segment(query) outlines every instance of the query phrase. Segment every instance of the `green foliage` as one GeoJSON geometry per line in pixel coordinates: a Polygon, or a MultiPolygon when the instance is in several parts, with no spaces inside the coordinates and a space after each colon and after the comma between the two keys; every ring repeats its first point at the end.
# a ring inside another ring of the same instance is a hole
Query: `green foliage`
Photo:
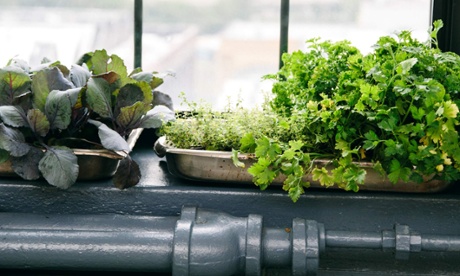
{"type": "Polygon", "coordinates": [[[400,32],[396,37],[384,36],[377,41],[373,52],[364,55],[347,41],[332,42],[313,39],[307,41],[309,49],[283,55],[284,66],[275,74],[264,76],[274,81],[272,98],[262,114],[244,113],[248,110],[234,110],[226,115],[213,113],[209,108],[193,109],[192,115],[164,128],[168,140],[178,147],[226,150],[237,149],[242,152],[255,154],[256,163],[247,169],[254,178],[254,183],[264,190],[280,175],[286,176],[283,187],[295,202],[309,185],[301,179],[304,175],[311,173],[313,180],[318,181],[325,187],[336,186],[346,190],[358,192],[360,185],[365,185],[366,171],[358,165],[357,161],[369,162],[392,182],[422,181],[424,176],[450,181],[460,179],[460,151],[458,144],[460,89],[460,56],[437,48],[436,35],[443,23],[436,20],[430,33],[430,39],[424,43],[416,41],[407,30],[400,32]],[[314,166],[312,161],[318,158],[331,159],[329,166],[314,166]],[[256,125],[246,125],[257,121],[256,125]],[[243,122],[238,118],[247,118],[243,122]]]}
{"type": "Polygon", "coordinates": [[[325,185],[335,184],[348,190],[358,191],[359,185],[364,184],[365,172],[355,167],[353,161],[363,160],[378,163],[391,182],[421,180],[421,175],[431,176],[442,179],[452,180],[459,170],[456,161],[452,160],[458,153],[458,135],[460,57],[455,54],[441,51],[432,45],[437,45],[436,34],[443,23],[436,20],[428,42],[422,43],[412,38],[409,31],[401,31],[396,38],[387,36],[379,38],[373,52],[367,55],[363,55],[346,41],[332,43],[328,41],[310,40],[308,50],[304,52],[299,51],[283,55],[284,65],[276,75],[265,76],[275,80],[273,91],[275,97],[271,104],[275,112],[281,115],[302,114],[310,135],[304,136],[304,152],[318,152],[318,149],[326,149],[337,161],[334,169],[330,171],[323,167],[313,170],[314,179],[325,185]]]}
{"type": "Polygon", "coordinates": [[[256,141],[256,157],[258,158],[256,163],[248,169],[248,172],[253,175],[255,183],[262,184],[264,189],[280,174],[287,176],[283,184],[283,189],[288,192],[292,200],[296,202],[300,196],[300,195],[304,193],[304,187],[309,187],[310,183],[304,181],[303,178],[306,173],[311,171],[311,164],[310,155],[302,151],[303,143],[299,141],[290,140],[287,144],[271,140],[266,137],[262,137],[256,141]],[[262,166],[266,168],[263,172],[253,169],[262,166]]]}
{"type": "Polygon", "coordinates": [[[225,111],[221,112],[213,111],[209,104],[188,102],[184,98],[183,100],[190,110],[178,115],[175,121],[163,125],[160,132],[168,138],[166,139],[179,148],[188,148],[231,151],[233,149],[240,149],[240,147],[246,147],[245,152],[249,152],[253,153],[255,148],[251,141],[263,136],[274,137],[280,135],[279,128],[277,128],[277,116],[269,111],[258,108],[250,109],[243,108],[237,105],[233,107],[228,107],[225,111]],[[241,140],[242,136],[246,138],[241,140]]]}
{"type": "Polygon", "coordinates": [[[20,100],[22,98],[26,97],[30,92],[31,79],[29,78],[28,73],[23,70],[23,69],[16,66],[7,66],[0,69],[0,91],[3,91],[0,94],[0,105],[10,105],[17,104],[20,100]]]}
{"type": "Polygon", "coordinates": [[[23,178],[31,180],[43,176],[50,184],[64,189],[70,187],[76,180],[79,172],[77,157],[71,149],[77,147],[111,150],[124,157],[114,178],[115,187],[122,188],[134,186],[140,180],[140,169],[129,156],[130,148],[125,139],[135,128],[159,128],[164,121],[174,120],[174,112],[163,106],[153,106],[153,89],[159,86],[163,81],[156,73],[142,72],[139,67],[129,75],[122,59],[115,55],[108,55],[104,49],[83,55],[81,65],[74,65],[69,69],[58,62],[45,63],[31,71],[26,62],[12,59],[7,66],[0,69],[0,145],[1,161],[11,158],[13,170],[23,178]],[[131,181],[125,181],[128,175],[131,181]]]}
{"type": "Polygon", "coordinates": [[[47,149],[44,155],[40,160],[38,166],[39,170],[48,183],[59,188],[66,189],[70,187],[77,180],[79,169],[76,156],[70,148],[59,146],[55,146],[47,149]]]}

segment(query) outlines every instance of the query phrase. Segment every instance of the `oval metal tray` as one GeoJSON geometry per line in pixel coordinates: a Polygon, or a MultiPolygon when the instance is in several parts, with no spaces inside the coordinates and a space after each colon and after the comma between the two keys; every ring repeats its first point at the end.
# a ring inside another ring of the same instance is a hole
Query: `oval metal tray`
{"type": "MultiPolygon", "coordinates": [[[[254,185],[252,182],[252,176],[247,172],[247,168],[254,163],[254,159],[248,154],[238,154],[239,160],[245,164],[245,168],[236,167],[233,163],[231,153],[232,152],[199,150],[183,149],[179,149],[168,146],[165,137],[160,137],[156,142],[154,146],[154,150],[159,157],[166,157],[169,172],[175,176],[190,180],[223,183],[246,183],[254,185]]],[[[450,183],[444,181],[433,179],[428,179],[422,183],[408,182],[400,182],[393,184],[385,177],[372,168],[371,164],[363,162],[359,165],[366,170],[366,181],[365,185],[360,185],[360,190],[402,192],[427,193],[438,192],[448,187],[450,183]]],[[[310,187],[318,188],[323,186],[317,181],[313,180],[309,173],[302,180],[310,182],[310,187]]],[[[332,166],[328,160],[315,160],[315,165],[319,167],[332,166]]],[[[286,176],[280,175],[274,180],[273,184],[281,186],[286,176]]]]}
{"type": "MultiPolygon", "coordinates": [[[[77,180],[96,180],[113,177],[118,167],[120,160],[124,158],[127,154],[105,149],[80,149],[76,148],[72,150],[78,159],[79,173],[77,180]]],[[[0,177],[20,177],[14,172],[10,159],[0,164],[0,177]]],[[[132,131],[127,140],[129,146],[132,150],[136,142],[142,132],[142,129],[136,129],[132,131]]]]}

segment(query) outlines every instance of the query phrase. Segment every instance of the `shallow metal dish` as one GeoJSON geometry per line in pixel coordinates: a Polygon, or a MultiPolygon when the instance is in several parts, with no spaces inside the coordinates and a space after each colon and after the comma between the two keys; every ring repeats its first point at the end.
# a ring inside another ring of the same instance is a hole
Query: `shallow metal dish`
{"type": "MultiPolygon", "coordinates": [[[[169,172],[178,177],[192,180],[223,183],[246,183],[254,185],[252,182],[252,176],[245,170],[254,163],[254,159],[250,155],[244,154],[239,154],[239,160],[245,164],[245,168],[236,167],[233,163],[231,156],[231,152],[183,149],[179,149],[168,146],[165,137],[160,137],[156,142],[154,146],[154,151],[161,157],[166,157],[169,172]]],[[[425,193],[438,192],[443,190],[451,184],[440,180],[428,179],[424,182],[420,183],[410,182],[400,182],[393,184],[385,177],[373,169],[370,163],[361,162],[360,166],[366,170],[366,184],[359,187],[362,190],[404,192],[425,193]]],[[[310,175],[305,175],[304,180],[310,182],[311,187],[323,187],[318,181],[314,181],[310,175]]],[[[327,160],[316,160],[315,163],[318,167],[331,166],[327,160]]],[[[275,179],[273,184],[281,186],[286,176],[282,175],[275,179]]]]}
{"type": "MultiPolygon", "coordinates": [[[[105,149],[94,150],[86,149],[80,149],[76,148],[72,150],[78,158],[79,172],[77,180],[96,180],[113,177],[118,167],[120,160],[124,158],[125,154],[105,149]]],[[[10,159],[5,162],[0,164],[0,177],[19,177],[13,171],[10,159]]],[[[134,129],[128,137],[127,142],[132,150],[143,129],[134,129]]]]}

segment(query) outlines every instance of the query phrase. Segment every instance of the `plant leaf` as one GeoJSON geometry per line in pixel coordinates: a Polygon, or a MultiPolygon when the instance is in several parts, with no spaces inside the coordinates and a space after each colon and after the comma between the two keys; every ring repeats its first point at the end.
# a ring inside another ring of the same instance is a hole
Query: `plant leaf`
{"type": "Polygon", "coordinates": [[[443,116],[446,118],[456,118],[458,113],[459,113],[459,109],[457,105],[451,101],[448,101],[443,104],[444,108],[443,116]]]}
{"type": "Polygon", "coordinates": [[[27,126],[27,122],[25,119],[25,115],[24,111],[20,108],[16,107],[17,106],[3,105],[5,106],[0,106],[0,117],[3,122],[8,125],[14,127],[20,127],[27,126]]]}
{"type": "Polygon", "coordinates": [[[70,79],[75,86],[76,87],[84,87],[91,76],[91,74],[87,67],[82,66],[75,64],[71,66],[70,73],[70,79]]]}
{"type": "Polygon", "coordinates": [[[120,113],[117,117],[116,120],[119,125],[124,129],[131,129],[136,127],[144,113],[145,108],[145,104],[141,102],[137,102],[131,106],[128,106],[121,108],[120,113]]]}
{"type": "Polygon", "coordinates": [[[303,142],[299,140],[291,140],[290,142],[289,140],[289,145],[293,151],[297,151],[301,150],[301,149],[303,146],[303,142]]]}
{"type": "Polygon", "coordinates": [[[59,61],[54,61],[54,62],[44,57],[40,64],[32,68],[30,68],[30,72],[31,72],[35,73],[43,70],[52,68],[53,67],[61,65],[59,61]]]}
{"type": "Polygon", "coordinates": [[[281,158],[289,160],[294,159],[295,155],[296,157],[296,152],[291,148],[287,149],[283,152],[283,153],[281,157],[281,158]]]}
{"type": "MultiPolygon", "coordinates": [[[[117,96],[117,102],[116,104],[118,108],[120,108],[125,106],[129,106],[135,103],[140,101],[143,102],[145,98],[145,93],[142,89],[140,85],[140,83],[131,83],[124,85],[120,90],[117,96]]],[[[147,94],[152,94],[151,90],[147,90],[147,94]]],[[[151,99],[154,96],[150,96],[151,99]]],[[[144,85],[145,87],[145,82],[144,85]]]]}
{"type": "Polygon", "coordinates": [[[91,59],[92,68],[91,68],[94,74],[102,74],[108,72],[108,63],[110,59],[110,58],[105,49],[101,49],[103,50],[99,50],[95,51],[90,59],[91,59]]]}
{"type": "Polygon", "coordinates": [[[364,134],[365,138],[372,141],[378,141],[379,139],[378,135],[374,132],[374,131],[370,130],[364,134]]]}
{"type": "MultiPolygon", "coordinates": [[[[103,77],[97,76],[98,77],[93,77],[88,80],[86,94],[86,100],[90,108],[104,118],[113,118],[112,103],[112,88],[109,82],[103,77]]],[[[108,81],[113,81],[112,79],[108,81]]]]}
{"type": "Polygon", "coordinates": [[[29,126],[33,132],[42,137],[46,136],[49,131],[50,128],[50,124],[45,114],[38,109],[30,109],[27,114],[27,118],[29,126]]]}
{"type": "Polygon", "coordinates": [[[149,82],[150,86],[152,89],[156,89],[158,87],[162,84],[164,83],[164,82],[163,78],[157,77],[158,76],[153,76],[152,80],[149,82]]]}
{"type": "MultiPolygon", "coordinates": [[[[352,165],[347,168],[346,169],[343,176],[347,181],[349,183],[354,182],[352,183],[359,184],[364,184],[365,176],[366,176],[366,172],[363,168],[359,168],[359,167],[355,165],[352,165]]],[[[358,191],[354,189],[352,189],[355,191],[358,191]]]]}
{"type": "Polygon", "coordinates": [[[176,120],[175,119],[175,112],[171,110],[165,106],[161,105],[157,105],[152,109],[146,113],[146,114],[142,119],[141,123],[138,128],[157,128],[161,127],[164,123],[172,121],[176,120]]]}
{"type": "Polygon", "coordinates": [[[25,73],[29,73],[30,72],[30,68],[28,63],[25,60],[14,58],[10,60],[7,65],[9,65],[17,67],[24,71],[25,73]]]}
{"type": "Polygon", "coordinates": [[[277,143],[272,143],[268,138],[264,136],[259,139],[256,140],[257,148],[256,146],[255,153],[257,157],[263,157],[268,159],[269,160],[274,160],[281,151],[280,145],[277,143]]]}
{"type": "Polygon", "coordinates": [[[163,79],[157,76],[154,76],[154,74],[150,72],[140,72],[138,73],[132,74],[131,77],[132,78],[138,81],[144,81],[148,83],[149,84],[151,89],[154,89],[160,86],[164,81],[163,79]]]}
{"type": "Polygon", "coordinates": [[[407,74],[410,70],[418,61],[418,59],[416,58],[411,58],[403,61],[398,65],[397,70],[396,70],[398,74],[403,74],[403,75],[407,74]]]}
{"type": "Polygon", "coordinates": [[[240,148],[241,151],[247,153],[254,153],[257,145],[256,144],[255,137],[254,139],[253,133],[249,132],[250,133],[246,133],[240,140],[241,145],[240,148]]]}
{"type": "Polygon", "coordinates": [[[45,113],[47,117],[50,124],[51,129],[65,129],[70,124],[72,112],[72,107],[76,104],[81,88],[75,88],[64,91],[60,91],[54,90],[49,93],[45,106],[45,113]]]}
{"type": "Polygon", "coordinates": [[[140,169],[138,164],[128,156],[121,160],[117,171],[113,177],[114,186],[120,189],[124,189],[132,187],[138,184],[139,180],[140,182],[141,174],[140,169]]]}
{"type": "Polygon", "coordinates": [[[25,144],[25,139],[22,133],[16,129],[10,128],[6,126],[2,123],[0,123],[0,148],[6,150],[13,156],[18,157],[27,154],[31,147],[26,143],[25,144]]]}
{"type": "Polygon", "coordinates": [[[62,73],[56,66],[52,68],[46,68],[36,73],[33,78],[32,81],[33,103],[34,107],[44,111],[45,109],[46,100],[50,92],[54,90],[59,90],[64,91],[75,87],[70,81],[66,79],[62,73]]]}
{"type": "Polygon", "coordinates": [[[16,66],[8,66],[0,69],[0,105],[12,105],[17,104],[17,100],[26,94],[30,93],[31,80],[28,74],[20,68],[16,66]]]}
{"type": "Polygon", "coordinates": [[[140,82],[138,83],[131,83],[127,84],[122,87],[117,95],[116,102],[116,106],[114,112],[114,114],[117,118],[121,111],[120,111],[123,107],[132,106],[137,102],[143,103],[143,106],[137,106],[143,108],[138,110],[141,112],[141,116],[145,114],[149,110],[151,109],[152,104],[153,96],[152,92],[146,82],[140,82]]]}
{"type": "Polygon", "coordinates": [[[300,197],[304,192],[304,190],[302,186],[298,185],[298,186],[293,187],[288,190],[288,192],[289,196],[294,203],[297,202],[300,197]]]}
{"type": "Polygon", "coordinates": [[[114,54],[113,53],[110,57],[110,62],[109,62],[107,67],[108,71],[112,71],[117,73],[117,74],[121,76],[121,78],[125,80],[126,79],[128,75],[126,66],[124,65],[124,61],[118,56],[114,54]]]}
{"type": "Polygon", "coordinates": [[[106,50],[96,50],[91,58],[91,62],[93,67],[92,69],[95,75],[106,73],[112,71],[116,73],[124,79],[127,75],[127,70],[124,64],[122,59],[115,55],[108,55],[106,50]]]}
{"type": "Polygon", "coordinates": [[[407,182],[410,179],[411,171],[410,169],[406,167],[402,167],[400,163],[397,159],[392,159],[390,166],[390,172],[388,175],[389,180],[394,184],[398,182],[399,180],[400,179],[407,182]]]}
{"type": "Polygon", "coordinates": [[[153,91],[153,98],[152,105],[155,106],[159,105],[163,105],[167,107],[172,110],[174,110],[173,102],[170,96],[169,95],[159,91],[153,91]]]}
{"type": "Polygon", "coordinates": [[[62,189],[66,189],[73,185],[76,181],[78,176],[79,171],[78,160],[76,156],[70,148],[59,146],[48,148],[43,157],[39,162],[39,169],[43,176],[49,184],[57,187],[62,189]]]}
{"type": "Polygon", "coordinates": [[[324,186],[329,187],[334,185],[334,179],[332,175],[330,175],[326,168],[322,167],[320,168],[314,168],[312,172],[312,179],[316,181],[319,181],[322,186],[324,186]]]}
{"type": "Polygon", "coordinates": [[[117,132],[111,129],[106,125],[98,121],[92,120],[88,120],[88,122],[98,127],[98,135],[104,148],[111,150],[124,152],[127,155],[131,150],[128,144],[124,138],[117,132]]]}
{"type": "Polygon", "coordinates": [[[262,157],[258,159],[257,163],[255,163],[247,170],[254,178],[254,183],[258,186],[263,190],[267,188],[270,183],[276,178],[277,174],[276,172],[271,170],[269,167],[271,164],[271,162],[265,158],[262,157]]]}
{"type": "Polygon", "coordinates": [[[29,151],[26,155],[19,157],[11,157],[12,165],[14,172],[24,179],[29,180],[37,180],[40,176],[40,172],[38,168],[39,161],[43,158],[45,152],[35,147],[31,147],[29,151]]]}
{"type": "Polygon", "coordinates": [[[0,148],[0,164],[6,162],[10,157],[11,159],[11,157],[8,151],[5,150],[0,148]]]}
{"type": "Polygon", "coordinates": [[[397,124],[397,120],[393,117],[389,117],[385,119],[384,119],[380,122],[377,125],[382,129],[389,132],[393,131],[397,124]]]}

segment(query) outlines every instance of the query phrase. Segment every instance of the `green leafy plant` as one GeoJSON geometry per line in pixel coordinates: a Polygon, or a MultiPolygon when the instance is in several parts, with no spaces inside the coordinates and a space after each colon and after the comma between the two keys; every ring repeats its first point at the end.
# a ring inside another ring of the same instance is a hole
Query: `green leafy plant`
{"type": "Polygon", "coordinates": [[[395,37],[386,36],[379,39],[373,52],[364,56],[347,41],[333,43],[329,41],[321,42],[316,39],[308,41],[310,50],[303,52],[299,51],[283,56],[284,66],[278,73],[267,77],[276,81],[273,88],[274,98],[271,104],[274,111],[284,116],[302,117],[303,133],[309,133],[302,137],[302,152],[323,152],[331,155],[335,168],[329,171],[324,168],[312,168],[313,178],[327,186],[334,184],[347,190],[359,191],[359,186],[365,183],[365,171],[353,161],[369,161],[393,183],[411,181],[420,182],[427,177],[451,181],[459,178],[458,118],[460,57],[453,53],[441,51],[437,46],[436,36],[442,25],[442,21],[436,21],[428,42],[422,43],[411,37],[411,32],[403,31],[395,37]]]}
{"type": "MultiPolygon", "coordinates": [[[[358,162],[363,161],[373,164],[373,168],[394,184],[402,182],[420,182],[431,179],[454,181],[460,178],[459,120],[460,56],[450,52],[442,52],[437,46],[437,33],[442,27],[442,21],[435,21],[427,42],[421,42],[413,38],[409,31],[402,31],[395,36],[383,36],[377,42],[373,51],[365,55],[347,41],[330,42],[313,39],[307,41],[308,49],[283,55],[284,66],[275,74],[264,76],[274,81],[272,97],[263,111],[271,121],[270,132],[260,131],[268,126],[261,123],[261,129],[248,128],[238,122],[225,121],[225,131],[213,126],[209,135],[213,137],[213,143],[223,140],[234,141],[226,143],[235,151],[254,154],[256,163],[247,169],[253,177],[254,183],[262,189],[267,188],[279,174],[287,175],[283,187],[295,202],[310,184],[303,180],[304,174],[311,174],[313,179],[328,187],[335,185],[346,190],[357,191],[366,182],[366,171],[358,162]],[[328,159],[331,166],[314,166],[315,159],[328,159]],[[244,129],[235,136],[227,135],[234,129],[244,129]]],[[[209,115],[206,120],[199,119],[203,125],[208,126],[214,117],[209,115]]],[[[191,144],[200,145],[200,139],[194,139],[193,135],[188,136],[191,144]]],[[[175,127],[167,127],[168,140],[179,133],[168,132],[175,127]]],[[[246,121],[257,121],[254,115],[246,114],[246,121]]],[[[233,110],[234,116],[242,116],[240,110],[233,110]]],[[[223,151],[230,148],[213,147],[223,151]]],[[[202,132],[202,128],[196,128],[197,132],[202,132]]]]}
{"type": "Polygon", "coordinates": [[[210,105],[204,102],[197,103],[187,101],[184,94],[181,95],[185,106],[188,106],[188,111],[178,113],[175,121],[163,125],[159,134],[167,136],[167,140],[176,147],[190,149],[218,150],[229,151],[233,149],[240,149],[242,143],[241,138],[251,132],[251,137],[276,136],[278,122],[276,114],[264,109],[258,108],[249,109],[241,107],[237,104],[234,106],[228,105],[224,111],[214,111],[210,105]]]}
{"type": "Polygon", "coordinates": [[[68,68],[58,62],[45,62],[38,67],[31,69],[26,62],[19,60],[12,60],[0,70],[0,157],[2,161],[10,159],[15,173],[27,180],[33,180],[42,176],[52,185],[66,189],[76,182],[79,171],[78,160],[72,149],[76,148],[97,149],[107,149],[124,156],[114,177],[115,187],[126,188],[137,184],[140,178],[139,166],[129,156],[130,148],[126,140],[131,131],[138,128],[159,128],[163,122],[174,119],[173,111],[162,105],[153,106],[153,90],[164,81],[154,73],[143,72],[138,68],[129,75],[122,60],[117,55],[108,55],[105,50],[98,50],[84,55],[80,62],[68,68]]]}

